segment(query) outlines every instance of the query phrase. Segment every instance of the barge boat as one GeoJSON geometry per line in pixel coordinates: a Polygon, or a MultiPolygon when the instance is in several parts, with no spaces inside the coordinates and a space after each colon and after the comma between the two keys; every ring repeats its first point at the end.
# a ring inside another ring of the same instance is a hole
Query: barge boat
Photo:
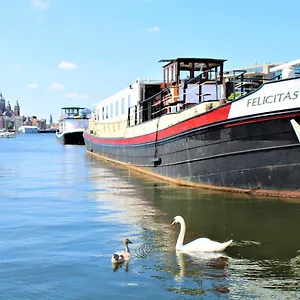
{"type": "Polygon", "coordinates": [[[138,80],[121,91],[98,103],[89,122],[89,127],[83,134],[87,151],[103,158],[174,183],[226,191],[230,191],[277,196],[300,196],[300,81],[299,72],[300,59],[289,63],[264,65],[259,68],[233,70],[224,72],[225,59],[195,58],[178,58],[163,61],[163,81],[138,80]]]}

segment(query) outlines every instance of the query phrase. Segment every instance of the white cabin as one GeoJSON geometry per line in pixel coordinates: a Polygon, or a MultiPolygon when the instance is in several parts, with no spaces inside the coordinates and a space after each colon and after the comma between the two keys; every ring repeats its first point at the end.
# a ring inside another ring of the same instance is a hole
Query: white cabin
{"type": "MultiPolygon", "coordinates": [[[[96,105],[93,116],[94,120],[102,123],[106,123],[126,121],[128,118],[128,109],[137,105],[144,100],[160,92],[161,81],[144,79],[144,80],[137,79],[135,82],[119,92],[105,99],[96,105]]],[[[137,115],[141,114],[137,111],[137,115]]]]}
{"type": "Polygon", "coordinates": [[[88,109],[81,107],[63,107],[61,110],[61,116],[59,122],[59,130],[58,128],[59,133],[65,133],[69,132],[82,131],[82,132],[88,128],[88,123],[90,116],[89,117],[90,112],[88,109]]]}
{"type": "Polygon", "coordinates": [[[38,127],[34,126],[27,126],[23,125],[25,126],[21,126],[19,127],[19,131],[20,133],[29,134],[38,133],[39,131],[38,127]]]}

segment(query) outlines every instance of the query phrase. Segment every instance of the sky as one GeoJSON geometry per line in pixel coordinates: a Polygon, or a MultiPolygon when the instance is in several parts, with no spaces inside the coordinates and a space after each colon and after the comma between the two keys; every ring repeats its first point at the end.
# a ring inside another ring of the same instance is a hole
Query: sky
{"type": "Polygon", "coordinates": [[[206,57],[227,59],[225,69],[239,68],[256,64],[286,62],[300,58],[300,41],[299,37],[300,23],[300,0],[294,0],[0,0],[1,23],[0,30],[0,90],[6,100],[14,106],[17,100],[21,108],[21,114],[27,116],[35,115],[48,121],[51,113],[54,123],[58,121],[62,106],[80,106],[92,109],[95,104],[126,87],[139,78],[162,79],[162,64],[157,62],[161,59],[184,57],[206,57]]]}

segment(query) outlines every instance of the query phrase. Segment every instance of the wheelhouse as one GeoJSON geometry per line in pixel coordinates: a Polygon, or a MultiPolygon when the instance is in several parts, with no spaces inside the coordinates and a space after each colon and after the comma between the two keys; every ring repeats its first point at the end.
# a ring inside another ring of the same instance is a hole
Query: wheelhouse
{"type": "Polygon", "coordinates": [[[64,119],[81,118],[87,118],[86,108],[80,107],[65,107],[61,108],[61,120],[64,119]]]}
{"type": "Polygon", "coordinates": [[[130,107],[128,117],[128,125],[130,126],[151,120],[167,113],[175,113],[190,107],[201,102],[208,101],[214,101],[219,102],[223,93],[223,65],[226,60],[222,59],[198,58],[178,58],[176,59],[167,59],[159,61],[166,63],[163,67],[163,81],[159,87],[152,88],[151,92],[134,106],[130,107]]]}

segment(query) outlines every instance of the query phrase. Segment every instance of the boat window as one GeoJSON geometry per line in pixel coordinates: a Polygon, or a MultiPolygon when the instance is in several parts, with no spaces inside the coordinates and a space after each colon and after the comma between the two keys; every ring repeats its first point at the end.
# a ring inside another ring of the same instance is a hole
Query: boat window
{"type": "Polygon", "coordinates": [[[102,120],[104,120],[105,116],[104,111],[104,107],[102,107],[102,120]]]}
{"type": "Polygon", "coordinates": [[[217,76],[216,72],[214,71],[216,70],[210,70],[212,71],[208,72],[208,80],[212,80],[210,81],[218,79],[217,76]]]}
{"type": "Polygon", "coordinates": [[[298,77],[300,76],[300,66],[298,65],[294,67],[295,76],[298,77]]]}
{"type": "Polygon", "coordinates": [[[176,75],[176,63],[173,67],[173,80],[177,80],[176,75]]]}
{"type": "Polygon", "coordinates": [[[108,119],[108,106],[107,104],[105,109],[106,113],[106,119],[108,119]]]}
{"type": "Polygon", "coordinates": [[[121,114],[122,116],[125,112],[125,98],[122,98],[121,101],[121,114]]]}
{"type": "Polygon", "coordinates": [[[113,118],[113,103],[111,103],[110,106],[110,117],[113,118]]]}
{"type": "Polygon", "coordinates": [[[100,120],[100,112],[99,107],[96,111],[96,120],[100,121],[98,120],[100,120]]]}
{"type": "Polygon", "coordinates": [[[282,79],[282,70],[274,72],[274,77],[277,77],[277,79],[282,79]]]}
{"type": "Polygon", "coordinates": [[[201,74],[203,74],[203,71],[196,71],[198,70],[194,71],[194,77],[200,77],[201,74]]]}
{"type": "Polygon", "coordinates": [[[180,71],[180,80],[183,80],[190,79],[190,71],[180,71]]]}
{"type": "Polygon", "coordinates": [[[132,107],[131,106],[131,95],[128,95],[128,108],[132,107]]]}
{"type": "Polygon", "coordinates": [[[147,101],[144,101],[142,104],[142,112],[141,116],[142,118],[142,122],[148,121],[149,120],[153,118],[154,108],[153,106],[155,101],[155,95],[158,96],[159,100],[157,101],[160,101],[160,85],[146,85],[145,88],[145,99],[147,99],[147,101]]]}
{"type": "Polygon", "coordinates": [[[119,109],[118,104],[118,99],[115,103],[115,116],[118,117],[119,111],[119,110],[118,107],[119,109]]]}

